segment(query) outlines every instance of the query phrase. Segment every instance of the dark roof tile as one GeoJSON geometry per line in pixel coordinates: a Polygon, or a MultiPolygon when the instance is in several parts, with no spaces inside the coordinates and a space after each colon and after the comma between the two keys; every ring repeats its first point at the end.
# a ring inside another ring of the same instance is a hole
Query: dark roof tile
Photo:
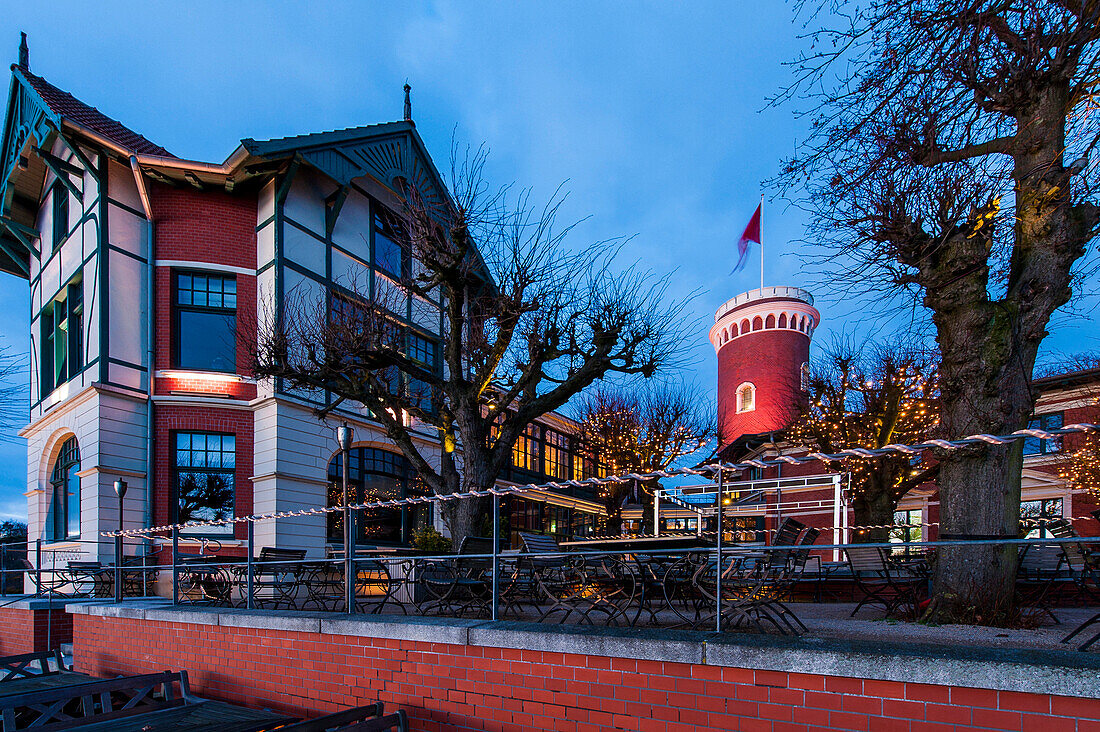
{"type": "Polygon", "coordinates": [[[14,66],[13,70],[18,70],[54,113],[99,135],[133,153],[170,157],[175,157],[164,148],[151,142],[144,137],[105,115],[97,109],[82,102],[70,94],[54,86],[41,77],[35,75],[24,69],[14,66]]]}

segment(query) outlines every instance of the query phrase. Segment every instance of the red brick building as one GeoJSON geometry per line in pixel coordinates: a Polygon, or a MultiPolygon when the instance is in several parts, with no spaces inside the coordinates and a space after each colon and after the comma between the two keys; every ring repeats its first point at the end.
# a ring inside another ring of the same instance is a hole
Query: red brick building
{"type": "MultiPolygon", "coordinates": [[[[399,186],[414,185],[425,202],[442,202],[449,196],[410,115],[400,121],[265,141],[246,139],[221,163],[181,159],[33,73],[24,58],[13,67],[0,155],[0,269],[28,279],[31,293],[31,415],[21,434],[28,442],[27,492],[30,540],[42,539],[51,561],[109,558],[114,548],[100,533],[119,527],[115,479],[128,481],[122,524],[134,528],[330,505],[339,496],[336,425],[350,423],[356,435],[349,462],[354,499],[409,497],[421,490],[410,466],[364,406],[340,403],[332,393],[294,391],[273,380],[257,380],[249,369],[255,332],[294,299],[331,303],[334,299],[371,297],[387,307],[411,357],[432,368],[441,368],[441,303],[412,295],[400,284],[418,265],[385,223],[400,207],[399,186]],[[331,408],[325,421],[314,416],[320,407],[331,408]]],[[[506,480],[523,483],[580,477],[586,468],[573,440],[574,424],[550,414],[519,441],[506,480]]],[[[590,530],[603,510],[589,490],[510,502],[511,529],[539,529],[563,535],[590,530]]],[[[256,526],[257,546],[296,547],[318,556],[343,537],[323,515],[263,522],[256,526]]],[[[362,545],[407,545],[416,528],[442,525],[430,507],[361,511],[358,529],[362,545]]],[[[185,530],[183,542],[243,552],[244,524],[185,530]]],[[[411,422],[415,442],[431,454],[440,441],[434,429],[411,422]]],[[[126,551],[156,551],[165,542],[158,540],[126,551]]]]}

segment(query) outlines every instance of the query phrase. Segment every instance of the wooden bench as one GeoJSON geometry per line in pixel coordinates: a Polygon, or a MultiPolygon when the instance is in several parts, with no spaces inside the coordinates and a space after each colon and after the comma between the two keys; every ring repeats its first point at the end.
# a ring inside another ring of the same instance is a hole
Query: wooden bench
{"type": "Polygon", "coordinates": [[[13,681],[17,679],[57,674],[66,669],[59,648],[54,650],[15,655],[0,658],[0,683],[13,681]],[[37,669],[32,665],[37,662],[37,669]],[[54,662],[52,667],[50,661],[54,662]]]}
{"type": "Polygon", "coordinates": [[[0,697],[0,717],[4,732],[31,729],[41,732],[49,732],[182,706],[195,701],[190,694],[186,672],[167,672],[118,678],[47,689],[0,697]]]}
{"type": "MultiPolygon", "coordinates": [[[[373,722],[380,722],[383,718],[383,702],[378,702],[373,704],[352,708],[310,720],[303,721],[281,728],[279,732],[329,732],[335,730],[357,729],[354,725],[373,722]]],[[[380,731],[389,727],[378,727],[380,731]]]]}

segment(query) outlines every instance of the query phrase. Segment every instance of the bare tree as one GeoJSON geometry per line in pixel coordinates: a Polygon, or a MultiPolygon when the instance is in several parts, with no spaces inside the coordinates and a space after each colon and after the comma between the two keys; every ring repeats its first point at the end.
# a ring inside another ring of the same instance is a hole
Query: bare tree
{"type": "Polygon", "coordinates": [[[25,359],[12,351],[11,346],[0,347],[0,441],[12,441],[19,439],[14,433],[27,422],[28,407],[26,379],[24,372],[25,359]]]}
{"type": "MultiPolygon", "coordinates": [[[[715,417],[698,397],[697,391],[685,384],[652,381],[645,384],[618,387],[602,385],[582,397],[579,413],[581,445],[609,475],[665,470],[680,458],[696,453],[715,438],[715,417]]],[[[633,485],[628,482],[601,484],[600,493],[608,513],[608,532],[616,535],[621,529],[621,509],[633,485]]],[[[658,483],[654,480],[647,488],[652,489],[658,483]]]]}
{"type": "MultiPolygon", "coordinates": [[[[452,157],[452,200],[435,207],[411,185],[403,191],[403,206],[388,223],[413,264],[412,274],[389,287],[390,296],[414,295],[442,306],[441,355],[432,359],[416,353],[392,316],[393,306],[377,286],[373,299],[365,287],[352,284],[350,293],[333,297],[331,302],[299,298],[259,333],[255,365],[258,375],[279,378],[293,388],[327,389],[343,399],[364,404],[431,490],[441,494],[492,487],[512,458],[512,448],[525,427],[611,373],[649,377],[675,363],[682,339],[679,322],[684,303],[666,300],[666,279],[613,264],[623,242],[603,241],[571,249],[565,241],[573,226],[558,227],[556,218],[564,197],[559,192],[543,208],[532,207],[527,192],[512,196],[507,188],[494,191],[483,181],[484,151],[452,157]],[[437,429],[442,450],[429,450],[412,434],[415,427],[437,429]]],[[[456,546],[475,531],[479,508],[474,500],[444,502],[444,516],[456,546]]]]}
{"type": "MultiPolygon", "coordinates": [[[[934,436],[939,420],[937,363],[935,357],[924,349],[898,344],[857,344],[837,339],[811,367],[808,382],[809,399],[805,410],[784,435],[790,443],[829,454],[848,447],[875,449],[891,444],[920,442],[934,436]]],[[[899,501],[912,489],[935,478],[939,465],[923,466],[902,455],[835,461],[829,469],[851,472],[854,519],[858,526],[885,526],[891,524],[899,501]]],[[[857,541],[886,542],[889,538],[889,529],[879,527],[857,535],[857,541]]]]}
{"type": "MultiPolygon", "coordinates": [[[[918,297],[931,316],[940,350],[941,428],[947,437],[1008,432],[1024,427],[1033,409],[1032,370],[1052,312],[1070,301],[1074,273],[1084,273],[1082,259],[1097,230],[1098,210],[1092,199],[1097,167],[1087,161],[1100,133],[1093,114],[1098,81],[1098,4],[1090,0],[909,0],[901,3],[873,0],[867,3],[827,2],[807,21],[822,26],[809,34],[810,49],[794,63],[799,79],[779,100],[803,97],[814,114],[812,132],[781,179],[791,197],[813,213],[810,238],[822,255],[816,263],[834,282],[888,296],[902,291],[918,297]]],[[[1021,443],[976,446],[944,454],[940,473],[941,535],[946,538],[1015,537],[1019,518],[1021,443]]],[[[935,571],[933,615],[964,618],[978,609],[1003,605],[1013,597],[1016,556],[1014,547],[967,547],[941,550],[935,571]]]]}

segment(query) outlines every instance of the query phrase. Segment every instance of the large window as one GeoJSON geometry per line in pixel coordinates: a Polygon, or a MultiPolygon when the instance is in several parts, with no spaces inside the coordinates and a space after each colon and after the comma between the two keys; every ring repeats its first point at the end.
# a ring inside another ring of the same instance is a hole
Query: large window
{"type": "Polygon", "coordinates": [[[54,464],[51,474],[51,493],[47,524],[48,538],[55,541],[78,538],[80,534],[80,479],[77,474],[80,470],[80,459],[78,443],[74,436],[64,442],[54,464]]]}
{"type": "MultiPolygon", "coordinates": [[[[1034,437],[1028,437],[1024,439],[1023,455],[1051,454],[1059,452],[1061,448],[1061,438],[1045,439],[1034,437]]],[[[1028,425],[1029,429],[1049,430],[1058,429],[1063,426],[1063,413],[1051,413],[1050,414],[1036,415],[1031,419],[1028,425]]]]}
{"type": "Polygon", "coordinates": [[[236,323],[237,289],[235,276],[197,272],[176,272],[174,292],[175,311],[174,368],[233,373],[236,369],[236,323]]]}
{"type": "Polygon", "coordinates": [[[545,429],[544,434],[545,441],[543,467],[543,473],[550,478],[555,479],[568,480],[570,476],[570,463],[569,438],[555,430],[545,429]]]}
{"type": "Polygon", "coordinates": [[[69,190],[58,180],[52,187],[52,207],[53,249],[58,248],[69,235],[69,190]]]}
{"type": "Polygon", "coordinates": [[[533,472],[540,472],[540,426],[532,424],[526,427],[523,434],[518,438],[513,447],[513,456],[512,463],[514,467],[533,472]]]}
{"type": "Polygon", "coordinates": [[[41,357],[40,396],[45,396],[80,372],[83,367],[83,308],[82,285],[79,277],[63,289],[59,296],[44,308],[41,317],[41,357]]]}
{"type": "MultiPolygon", "coordinates": [[[[349,475],[348,493],[350,503],[365,503],[425,495],[429,493],[416,476],[415,472],[403,455],[373,448],[354,448],[349,451],[348,469],[349,475]]],[[[353,518],[357,543],[370,544],[409,544],[414,531],[431,525],[431,504],[420,504],[406,507],[357,509],[353,518]]],[[[343,505],[343,453],[337,453],[328,467],[329,489],[329,506],[343,505]]],[[[339,543],[343,541],[343,513],[330,513],[328,520],[329,541],[339,543]]]]}
{"type": "MultiPolygon", "coordinates": [[[[176,522],[225,520],[233,517],[235,513],[235,436],[230,434],[195,432],[177,432],[174,436],[175,466],[176,522]]],[[[221,526],[203,526],[187,532],[205,535],[233,535],[233,524],[221,526]]]]}

